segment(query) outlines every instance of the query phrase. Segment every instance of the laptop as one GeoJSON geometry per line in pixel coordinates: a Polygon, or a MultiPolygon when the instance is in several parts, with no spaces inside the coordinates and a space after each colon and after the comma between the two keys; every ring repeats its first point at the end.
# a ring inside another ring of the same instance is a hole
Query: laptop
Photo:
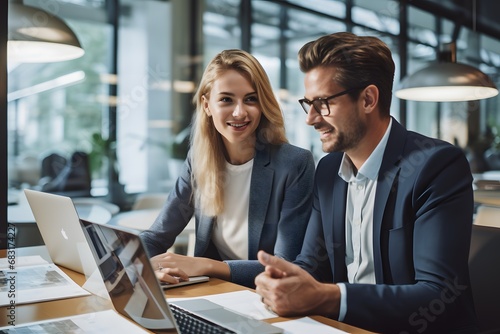
{"type": "Polygon", "coordinates": [[[34,190],[26,189],[24,191],[39,230],[53,263],[83,274],[89,277],[97,268],[89,246],[81,228],[79,216],[71,198],[63,196],[34,190]]]}
{"type": "MultiPolygon", "coordinates": [[[[80,217],[71,198],[66,196],[27,189],[24,190],[27,199],[36,221],[39,230],[53,263],[83,274],[87,277],[91,276],[97,268],[96,264],[80,225],[80,217]]],[[[204,282],[209,280],[209,276],[196,276],[175,284],[171,284],[164,282],[161,283],[163,289],[168,289],[186,285],[204,282]]]]}
{"type": "MultiPolygon", "coordinates": [[[[198,333],[193,330],[186,330],[185,322],[195,321],[217,327],[220,333],[283,333],[282,329],[262,321],[245,316],[227,309],[206,299],[200,298],[195,298],[168,303],[150,262],[147,252],[137,231],[117,226],[97,224],[81,219],[81,225],[115,310],[145,328],[157,333],[198,333]]],[[[204,329],[199,333],[207,333],[208,329],[204,329]]]]}

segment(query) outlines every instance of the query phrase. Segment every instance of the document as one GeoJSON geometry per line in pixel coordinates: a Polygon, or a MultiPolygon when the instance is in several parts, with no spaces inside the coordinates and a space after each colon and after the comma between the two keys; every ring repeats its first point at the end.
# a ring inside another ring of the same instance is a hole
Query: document
{"type": "MultiPolygon", "coordinates": [[[[201,298],[206,299],[222,306],[230,310],[258,320],[273,318],[277,317],[277,315],[267,310],[261,301],[260,297],[257,293],[247,290],[231,292],[226,293],[196,297],[193,298],[201,298]]],[[[188,298],[167,298],[167,302],[171,302],[188,299],[188,298]]]]}
{"type": "Polygon", "coordinates": [[[55,264],[49,263],[43,260],[39,261],[34,257],[28,257],[24,259],[21,256],[17,261],[15,268],[7,265],[3,262],[0,263],[0,306],[30,303],[51,300],[61,299],[89,295],[91,294],[82,288],[72,280],[60,269],[55,264]]]}
{"type": "Polygon", "coordinates": [[[33,255],[31,256],[24,256],[16,257],[15,260],[15,265],[12,265],[11,260],[12,259],[4,258],[0,258],[0,269],[3,270],[8,268],[12,268],[17,267],[33,265],[48,264],[49,262],[43,259],[41,256],[37,255],[33,255]]]}
{"type": "Polygon", "coordinates": [[[284,334],[301,334],[305,333],[326,334],[343,334],[347,333],[347,332],[328,326],[308,317],[304,317],[299,319],[281,322],[273,323],[274,326],[284,329],[284,334]]]}
{"type": "Polygon", "coordinates": [[[59,318],[13,326],[4,327],[0,327],[0,332],[8,334],[43,333],[48,333],[52,334],[61,333],[83,333],[100,334],[104,333],[109,334],[135,334],[150,333],[120,315],[113,310],[106,310],[104,311],[95,312],[68,317],[59,318]]]}

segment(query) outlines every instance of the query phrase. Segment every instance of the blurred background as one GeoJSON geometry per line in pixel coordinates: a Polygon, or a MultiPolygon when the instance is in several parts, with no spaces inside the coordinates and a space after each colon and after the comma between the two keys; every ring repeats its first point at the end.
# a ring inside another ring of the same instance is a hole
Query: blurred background
{"type": "MultiPolygon", "coordinates": [[[[7,99],[6,156],[1,158],[7,166],[8,184],[1,192],[7,192],[9,202],[16,202],[19,189],[31,188],[78,197],[100,198],[119,207],[121,211],[131,210],[139,194],[168,192],[176,178],[179,167],[187,153],[190,123],[194,107],[191,100],[205,65],[219,51],[230,48],[242,48],[254,54],[265,67],[283,110],[290,143],[312,150],[317,161],[323,155],[318,137],[305,123],[305,115],[296,100],[303,97],[303,76],[298,67],[297,52],[303,44],[322,35],[340,31],[351,31],[357,34],[378,36],[391,47],[396,66],[395,89],[404,77],[436,61],[441,45],[455,41],[457,61],[479,68],[498,86],[500,59],[500,27],[496,15],[500,10],[500,2],[493,0],[422,0],[416,1],[370,0],[85,0],[10,0],[9,4],[19,3],[41,9],[62,19],[75,34],[85,54],[77,59],[47,62],[28,61],[9,56],[7,63],[7,99]]],[[[448,141],[464,149],[475,173],[493,175],[500,169],[500,123],[499,96],[482,100],[454,102],[418,102],[393,98],[392,115],[409,129],[448,141]]],[[[9,12],[9,21],[18,20],[9,12]]]]}

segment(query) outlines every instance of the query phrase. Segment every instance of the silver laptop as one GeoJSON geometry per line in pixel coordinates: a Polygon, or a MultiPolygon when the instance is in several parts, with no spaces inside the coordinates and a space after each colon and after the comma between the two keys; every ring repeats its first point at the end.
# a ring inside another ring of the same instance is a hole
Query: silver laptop
{"type": "MultiPolygon", "coordinates": [[[[177,332],[182,333],[198,333],[191,330],[186,331],[181,313],[189,312],[188,318],[195,318],[199,321],[224,328],[220,333],[282,333],[283,330],[265,322],[241,315],[203,298],[196,298],[168,303],[150,262],[147,252],[137,231],[107,224],[97,224],[84,220],[80,220],[83,229],[111,300],[116,311],[147,329],[157,333],[177,332]]],[[[208,333],[203,330],[199,333],[208,333]]]]}
{"type": "Polygon", "coordinates": [[[56,264],[81,273],[89,277],[97,268],[89,246],[81,228],[79,216],[71,198],[67,197],[28,189],[24,191],[39,230],[52,261],[56,264]]]}

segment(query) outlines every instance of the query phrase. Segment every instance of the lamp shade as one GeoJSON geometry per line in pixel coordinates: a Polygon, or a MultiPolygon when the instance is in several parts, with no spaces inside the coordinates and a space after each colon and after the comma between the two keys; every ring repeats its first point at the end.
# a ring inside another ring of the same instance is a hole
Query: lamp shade
{"type": "Polygon", "coordinates": [[[440,51],[438,55],[439,62],[424,68],[405,78],[401,83],[399,89],[394,93],[398,98],[417,101],[443,102],[466,101],[470,101],[488,98],[498,95],[498,91],[495,85],[487,75],[475,67],[456,62],[456,42],[453,42],[440,45],[440,51]]]}
{"type": "Polygon", "coordinates": [[[483,72],[472,66],[464,64],[451,62],[439,62],[424,68],[407,77],[402,81],[399,89],[394,94],[399,98],[408,100],[441,102],[452,101],[469,101],[483,99],[493,97],[497,95],[498,91],[495,85],[489,77],[483,72]]]}
{"type": "Polygon", "coordinates": [[[41,9],[21,4],[14,2],[9,3],[8,24],[8,60],[11,61],[25,63],[34,63],[53,62],[69,60],[81,57],[85,53],[77,37],[68,25],[63,21],[57,17],[41,9]]]}

